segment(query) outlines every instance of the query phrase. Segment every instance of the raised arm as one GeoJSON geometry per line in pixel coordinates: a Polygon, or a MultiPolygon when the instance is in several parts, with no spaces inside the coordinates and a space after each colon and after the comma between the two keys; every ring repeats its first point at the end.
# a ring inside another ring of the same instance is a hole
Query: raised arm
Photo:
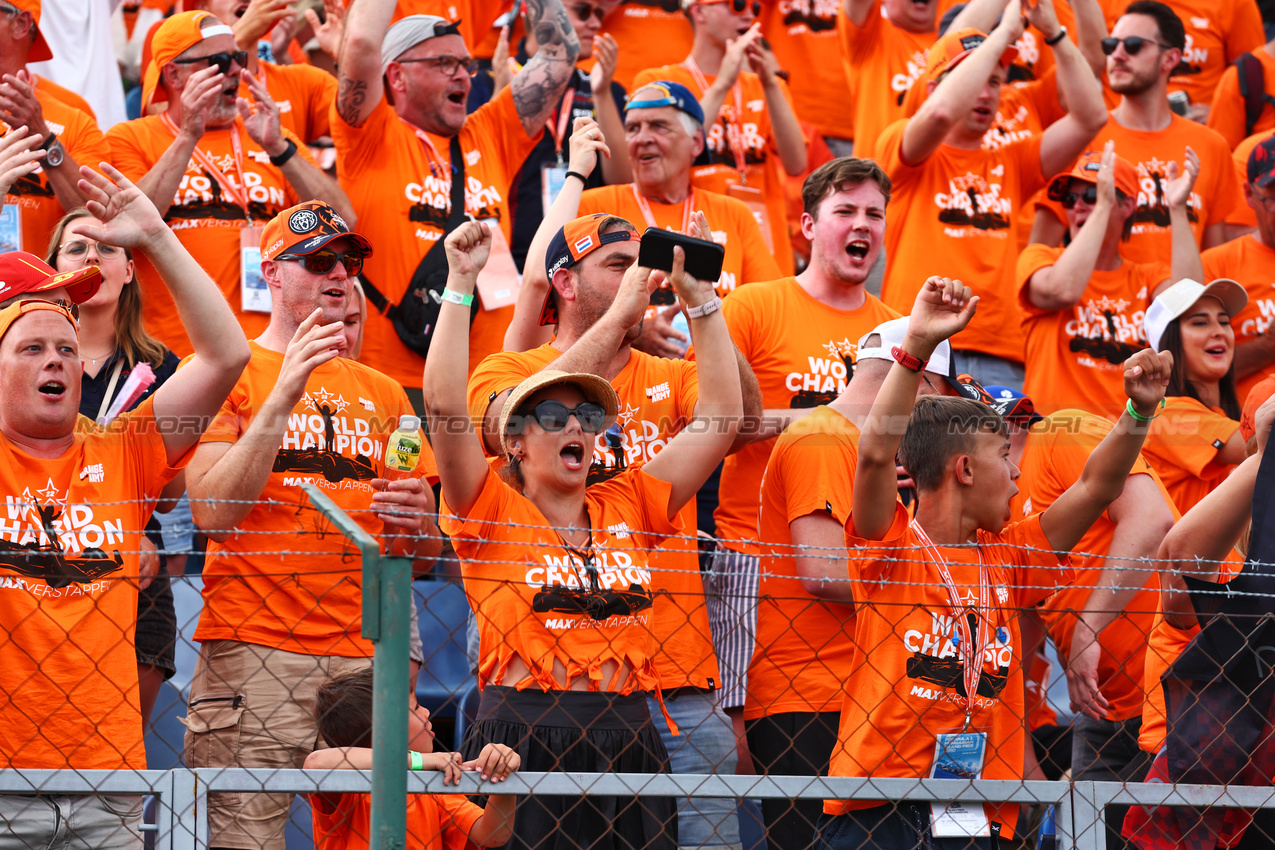
{"type": "MultiPolygon", "coordinates": [[[[479,497],[489,470],[478,435],[474,432],[467,407],[466,392],[469,358],[470,305],[443,300],[423,375],[423,394],[429,417],[431,439],[437,461],[443,495],[450,510],[459,516],[466,516],[479,497]]],[[[469,220],[445,238],[449,268],[446,290],[461,299],[472,298],[477,277],[489,257],[492,236],[488,224],[469,220]]]]}
{"type": "Polygon", "coordinates": [[[618,61],[618,45],[614,37],[608,33],[599,33],[594,37],[593,48],[595,63],[590,75],[590,86],[594,96],[594,107],[601,132],[612,152],[601,164],[603,180],[607,185],[624,184],[632,181],[632,168],[628,154],[622,115],[613,93],[613,77],[618,61]]]}
{"type": "MultiPolygon", "coordinates": [[[[1200,161],[1197,154],[1188,145],[1184,155],[1184,167],[1180,169],[1176,161],[1170,160],[1166,168],[1166,200],[1169,206],[1171,226],[1171,278],[1168,285],[1187,278],[1201,282],[1205,281],[1199,245],[1196,241],[1189,218],[1188,206],[1192,191],[1200,170],[1200,161]]],[[[1161,285],[1155,294],[1159,294],[1166,285],[1161,285]]]]}
{"type": "Polygon", "coordinates": [[[194,350],[194,356],[182,371],[182,379],[166,382],[154,393],[154,413],[157,419],[196,423],[189,427],[160,429],[169,462],[177,462],[199,439],[207,422],[217,413],[248,361],[250,353],[244,333],[217,286],[184,247],[140,189],[107,163],[101,163],[102,175],[83,165],[78,189],[88,198],[87,208],[102,224],[83,228],[87,236],[103,243],[141,250],[151,261],[170,292],[194,350]]]}
{"type": "Polygon", "coordinates": [[[208,110],[213,108],[227,84],[226,76],[220,73],[215,64],[191,74],[181,93],[181,122],[175,139],[145,175],[139,178],[136,185],[153,202],[162,217],[167,214],[195,149],[204,134],[208,110]]]}
{"type": "Polygon", "coordinates": [[[1041,516],[1041,526],[1054,551],[1070,551],[1101,515],[1122,493],[1129,473],[1140,452],[1147,430],[1147,422],[1158,414],[1173,364],[1172,354],[1142,349],[1125,361],[1124,390],[1139,418],[1132,416],[1126,406],[1114,427],[1090,455],[1079,480],[1070,486],[1041,516]]]}
{"type": "Polygon", "coordinates": [[[566,86],[574,70],[580,47],[578,39],[560,0],[525,0],[525,25],[527,32],[535,32],[538,45],[537,52],[514,78],[510,85],[513,100],[528,136],[536,136],[543,130],[545,123],[560,103],[566,86]]]}
{"type": "Polygon", "coordinates": [[[1076,43],[1083,57],[1096,79],[1101,80],[1105,70],[1105,57],[1101,49],[1101,41],[1108,36],[1105,15],[1098,0],[1070,0],[1076,28],[1076,43]]]}
{"type": "Polygon", "coordinates": [[[716,79],[699,100],[704,114],[704,125],[706,132],[716,123],[722,106],[737,82],[739,73],[744,69],[748,50],[755,47],[762,37],[760,23],[753,23],[745,33],[733,39],[728,40],[716,79]]]}
{"type": "Polygon", "coordinates": [[[188,488],[194,520],[207,537],[218,542],[228,539],[236,526],[246,518],[263,491],[273,467],[290,416],[301,399],[313,368],[337,357],[344,342],[342,321],[319,326],[321,310],[317,309],[300,324],[286,350],[276,384],[239,439],[233,443],[208,441],[198,447],[187,469],[188,488]]]}
{"type": "MultiPolygon", "coordinates": [[[[1103,98],[1101,85],[1078,47],[1067,37],[1051,47],[1055,59],[1059,97],[1067,106],[1067,114],[1042,132],[1040,152],[1041,170],[1044,175],[1051,175],[1064,170],[1083,152],[1108,120],[1108,112],[1103,98]]],[[[1061,29],[1051,0],[1038,0],[1031,13],[1033,22],[1047,38],[1055,36],[1061,29]]]]}
{"type": "MultiPolygon", "coordinates": [[[[0,82],[0,115],[10,127],[26,127],[44,143],[54,134],[53,129],[44,121],[41,103],[36,93],[34,80],[27,70],[22,69],[15,75],[5,75],[0,82]]],[[[56,198],[64,209],[70,210],[82,205],[86,199],[77,185],[79,173],[78,165],[68,150],[64,155],[62,163],[57,167],[42,162],[44,172],[56,198]]]]}
{"type": "Polygon", "coordinates": [[[664,275],[634,263],[626,270],[614,300],[604,315],[574,343],[544,368],[570,372],[585,372],[605,376],[611,362],[615,357],[627,332],[643,318],[652,290],[660,285],[664,275]]]}
{"type": "Polygon", "coordinates": [[[781,80],[775,73],[778,66],[773,54],[763,49],[761,39],[745,52],[751,68],[760,78],[770,119],[776,148],[786,173],[792,176],[801,174],[807,167],[807,148],[799,123],[781,80]]]}
{"type": "MultiPolygon", "coordinates": [[[[905,425],[913,409],[922,374],[895,363],[889,371],[874,401],[860,438],[854,488],[852,513],[855,533],[862,538],[880,540],[889,529],[894,515],[897,492],[896,454],[905,425]]],[[[934,276],[927,280],[918,294],[910,317],[902,348],[906,353],[923,361],[929,360],[938,344],[966,327],[974,315],[979,299],[958,280],[934,276]]]]}
{"type": "Polygon", "coordinates": [[[353,127],[362,126],[383,97],[382,60],[381,45],[392,19],[397,0],[360,0],[351,4],[346,17],[344,36],[340,52],[341,60],[338,70],[338,90],[335,107],[338,114],[345,123],[353,127]]]}
{"type": "MultiPolygon", "coordinates": [[[[743,411],[740,381],[733,343],[719,304],[711,313],[689,319],[692,338],[697,351],[699,394],[695,418],[644,468],[648,473],[673,485],[668,507],[670,521],[696,492],[725,456],[734,441],[743,411]]],[[[685,256],[681,248],[675,248],[673,269],[669,277],[681,303],[691,310],[716,300],[713,282],[696,280],[684,271],[685,256]]],[[[711,231],[702,212],[697,212],[689,230],[691,236],[708,240],[711,231]]]]}
{"type": "Polygon", "coordinates": [[[879,0],[842,0],[841,5],[842,11],[849,22],[858,28],[863,28],[867,22],[869,15],[878,9],[879,0]]]}
{"type": "Polygon", "coordinates": [[[1020,0],[1010,0],[999,24],[971,54],[949,71],[907,124],[903,133],[901,154],[905,164],[918,165],[938,149],[951,129],[968,115],[997,67],[1005,50],[1021,36],[1023,29],[1020,0]]]}

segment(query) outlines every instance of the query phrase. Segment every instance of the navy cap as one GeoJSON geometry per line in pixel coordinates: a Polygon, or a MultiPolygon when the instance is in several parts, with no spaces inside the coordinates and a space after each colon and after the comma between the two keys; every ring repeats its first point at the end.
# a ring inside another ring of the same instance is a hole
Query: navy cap
{"type": "Polygon", "coordinates": [[[645,84],[631,95],[625,105],[625,116],[630,109],[653,108],[671,106],[690,116],[702,125],[704,121],[704,115],[701,105],[689,89],[679,83],[661,80],[645,84]],[[636,99],[642,95],[642,100],[636,99]]]}
{"type": "Polygon", "coordinates": [[[991,401],[987,402],[1008,422],[1026,428],[1045,418],[1035,411],[1034,404],[1030,398],[1020,390],[998,385],[988,385],[984,388],[991,401]]]}
{"type": "Polygon", "coordinates": [[[1256,145],[1248,156],[1247,167],[1247,180],[1260,188],[1266,188],[1275,178],[1275,134],[1271,134],[1256,145]]]}

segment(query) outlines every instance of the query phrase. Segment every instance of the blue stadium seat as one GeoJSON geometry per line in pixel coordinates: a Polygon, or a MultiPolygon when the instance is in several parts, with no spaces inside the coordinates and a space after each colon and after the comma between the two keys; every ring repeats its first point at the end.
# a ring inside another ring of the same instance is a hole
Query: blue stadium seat
{"type": "Polygon", "coordinates": [[[425,663],[416,683],[417,701],[438,718],[456,717],[461,695],[474,681],[466,654],[466,621],[470,609],[461,586],[454,582],[428,578],[414,581],[413,588],[420,611],[419,622],[425,663]]]}

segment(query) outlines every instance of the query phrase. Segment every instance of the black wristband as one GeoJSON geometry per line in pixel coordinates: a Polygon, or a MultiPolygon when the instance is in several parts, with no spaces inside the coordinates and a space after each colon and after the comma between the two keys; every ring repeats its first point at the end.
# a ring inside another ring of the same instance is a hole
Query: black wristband
{"type": "Polygon", "coordinates": [[[39,150],[48,151],[58,142],[58,138],[56,134],[50,131],[41,145],[36,149],[39,150]]]}
{"type": "Polygon", "coordinates": [[[288,138],[287,143],[287,149],[277,156],[272,156],[269,158],[272,165],[279,167],[283,166],[288,161],[296,154],[298,148],[295,142],[288,138]]]}
{"type": "Polygon", "coordinates": [[[1064,38],[1068,35],[1065,26],[1060,26],[1059,32],[1051,38],[1044,39],[1044,44],[1051,47],[1059,43],[1064,38]]]}
{"type": "Polygon", "coordinates": [[[565,172],[565,177],[575,177],[579,179],[583,185],[587,185],[587,177],[579,172],[569,170],[565,172]]]}

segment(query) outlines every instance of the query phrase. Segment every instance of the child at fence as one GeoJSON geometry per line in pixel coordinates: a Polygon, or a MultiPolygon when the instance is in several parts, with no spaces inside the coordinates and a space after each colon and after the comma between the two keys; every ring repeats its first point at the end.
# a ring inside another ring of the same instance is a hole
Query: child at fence
{"type": "MultiPolygon", "coordinates": [[[[410,794],[407,802],[407,850],[462,850],[467,840],[480,848],[504,845],[510,837],[515,798],[509,795],[492,795],[484,807],[478,807],[461,794],[410,794]]],[[[321,685],[316,694],[315,715],[319,734],[330,747],[312,752],[303,763],[306,770],[372,769],[373,669],[368,667],[336,677],[321,685]]],[[[458,784],[461,771],[478,771],[484,780],[500,783],[520,766],[519,755],[502,744],[487,744],[477,759],[463,763],[458,752],[432,752],[433,734],[426,713],[409,712],[409,740],[423,741],[426,752],[408,752],[409,770],[439,770],[445,774],[445,784],[458,784]]],[[[369,847],[371,795],[358,793],[324,794],[310,794],[316,850],[354,850],[369,847]]]]}
{"type": "MultiPolygon", "coordinates": [[[[660,578],[651,572],[650,555],[668,536],[679,533],[677,515],[724,456],[736,435],[742,404],[737,362],[712,284],[685,275],[680,247],[669,278],[690,315],[690,327],[701,365],[698,416],[651,460],[586,489],[594,442],[618,416],[618,397],[606,379],[590,374],[543,370],[514,387],[502,410],[497,431],[506,464],[500,476],[489,468],[466,403],[471,293],[491,247],[488,226],[469,221],[446,238],[450,274],[423,379],[443,493],[442,526],[454,543],[481,635],[479,681],[483,688],[477,719],[462,749],[469,754],[479,741],[500,741],[517,749],[529,770],[668,772],[667,752],[650,719],[645,692],[658,692],[649,615],[660,578]]],[[[676,844],[675,808],[669,798],[567,797],[539,796],[518,801],[513,846],[540,848],[670,848],[676,844]]],[[[634,266],[625,273],[608,316],[626,328],[640,323],[648,302],[652,270],[634,266]]],[[[707,222],[698,213],[691,234],[708,236],[707,222]]]]}
{"type": "MultiPolygon", "coordinates": [[[[852,511],[845,527],[851,582],[856,602],[855,661],[846,684],[838,741],[831,760],[832,776],[1021,779],[1025,765],[1023,651],[1016,614],[1072,579],[1067,552],[1120,493],[1166,385],[1172,358],[1144,350],[1126,362],[1127,409],[1109,436],[1094,451],[1081,478],[1045,512],[1006,526],[1016,478],[1005,421],[988,405],[964,398],[916,397],[921,372],[938,343],[966,327],[978,300],[959,282],[931,276],[919,292],[904,338],[860,438],[852,511]],[[919,492],[915,521],[896,497],[895,452],[919,492]]],[[[996,847],[998,837],[1012,834],[1018,806],[828,800],[818,825],[817,846],[829,850],[869,847],[996,847]]]]}

